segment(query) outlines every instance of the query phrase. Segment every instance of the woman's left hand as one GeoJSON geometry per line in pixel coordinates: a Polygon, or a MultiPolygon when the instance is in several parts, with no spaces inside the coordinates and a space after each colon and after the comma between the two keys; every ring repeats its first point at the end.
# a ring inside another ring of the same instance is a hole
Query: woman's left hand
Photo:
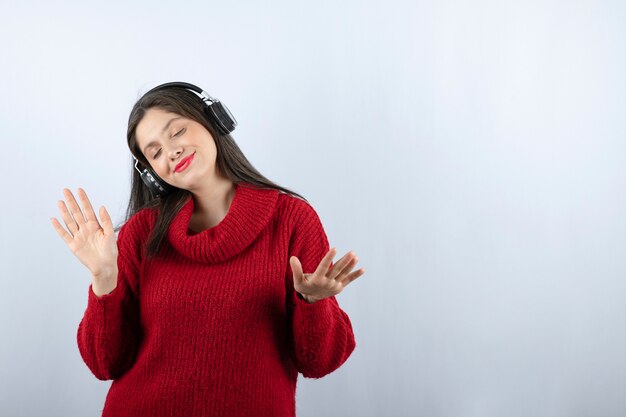
{"type": "Polygon", "coordinates": [[[314,273],[305,274],[302,270],[302,266],[299,260],[296,256],[291,256],[290,260],[294,281],[294,288],[308,303],[313,303],[322,299],[339,294],[347,285],[365,273],[364,268],[351,272],[358,261],[358,258],[355,253],[351,251],[346,254],[329,269],[332,261],[336,253],[336,248],[331,248],[321,261],[314,273]]]}

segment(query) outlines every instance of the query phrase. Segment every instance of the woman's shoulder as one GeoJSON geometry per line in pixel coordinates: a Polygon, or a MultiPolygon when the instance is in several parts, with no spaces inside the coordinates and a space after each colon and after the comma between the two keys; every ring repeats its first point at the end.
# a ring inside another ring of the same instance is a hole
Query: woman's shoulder
{"type": "Polygon", "coordinates": [[[138,271],[140,261],[144,254],[145,245],[148,239],[156,218],[156,213],[155,209],[149,208],[144,208],[132,215],[119,229],[117,239],[117,244],[119,253],[123,258],[130,262],[133,267],[138,271]]]}
{"type": "Polygon", "coordinates": [[[319,217],[316,211],[310,202],[295,196],[280,191],[278,201],[278,211],[283,220],[295,224],[301,224],[304,222],[315,221],[319,221],[319,217]]]}
{"type": "Polygon", "coordinates": [[[317,212],[309,201],[287,194],[281,194],[279,197],[279,210],[281,217],[281,222],[287,227],[290,238],[290,248],[296,252],[301,248],[309,248],[302,251],[303,255],[308,250],[320,251],[318,255],[310,257],[316,261],[311,261],[308,255],[301,256],[301,260],[306,264],[306,268],[314,270],[319,261],[328,250],[328,238],[326,234],[324,226],[317,212]],[[306,262],[314,262],[310,264],[306,262]]]}
{"type": "Polygon", "coordinates": [[[123,236],[131,239],[139,237],[139,238],[148,236],[156,220],[157,212],[155,208],[144,208],[135,213],[124,223],[120,226],[118,238],[123,236]]]}
{"type": "Polygon", "coordinates": [[[279,190],[278,201],[278,205],[284,209],[286,209],[298,212],[314,210],[309,202],[296,196],[287,193],[279,190]]]}

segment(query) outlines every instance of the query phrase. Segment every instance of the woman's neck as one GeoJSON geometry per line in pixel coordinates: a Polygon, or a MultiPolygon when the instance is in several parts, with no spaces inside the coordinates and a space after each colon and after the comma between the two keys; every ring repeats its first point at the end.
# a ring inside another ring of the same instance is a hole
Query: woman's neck
{"type": "Polygon", "coordinates": [[[192,191],[192,195],[194,199],[194,210],[191,217],[189,228],[197,233],[215,226],[220,223],[227,214],[235,194],[235,184],[229,179],[223,178],[219,178],[212,184],[200,191],[192,191]]]}

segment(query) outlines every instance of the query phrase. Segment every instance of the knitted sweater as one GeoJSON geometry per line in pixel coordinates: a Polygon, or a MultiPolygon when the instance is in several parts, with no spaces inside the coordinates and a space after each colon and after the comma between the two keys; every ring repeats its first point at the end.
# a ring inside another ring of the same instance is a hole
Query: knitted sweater
{"type": "Polygon", "coordinates": [[[335,370],[349,357],[355,346],[350,320],[333,297],[309,304],[295,295],[289,258],[292,254],[299,258],[305,273],[313,272],[329,249],[328,240],[318,216],[312,207],[303,200],[275,190],[258,189],[246,183],[235,184],[235,194],[226,216],[218,225],[196,234],[187,227],[195,205],[192,198],[183,206],[171,224],[158,256],[150,260],[144,259],[142,249],[157,218],[153,209],[145,209],[137,213],[119,230],[118,241],[118,286],[109,294],[97,297],[89,286],[87,309],[78,327],[77,340],[80,354],[88,367],[99,380],[113,380],[104,405],[103,416],[229,416],[294,416],[297,372],[307,377],[319,378],[335,370]]]}

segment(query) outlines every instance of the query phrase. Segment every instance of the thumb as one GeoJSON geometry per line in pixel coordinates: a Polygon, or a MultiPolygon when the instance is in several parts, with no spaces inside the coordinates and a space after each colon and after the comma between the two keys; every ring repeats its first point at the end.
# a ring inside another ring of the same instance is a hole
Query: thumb
{"type": "Polygon", "coordinates": [[[114,229],[112,223],[111,218],[109,214],[104,206],[102,206],[101,205],[99,214],[102,221],[102,227],[106,235],[113,235],[114,233],[114,229]]]}
{"type": "Polygon", "coordinates": [[[302,282],[303,280],[303,273],[301,264],[299,260],[296,256],[291,256],[290,259],[290,264],[292,271],[294,280],[298,282],[302,282]]]}

